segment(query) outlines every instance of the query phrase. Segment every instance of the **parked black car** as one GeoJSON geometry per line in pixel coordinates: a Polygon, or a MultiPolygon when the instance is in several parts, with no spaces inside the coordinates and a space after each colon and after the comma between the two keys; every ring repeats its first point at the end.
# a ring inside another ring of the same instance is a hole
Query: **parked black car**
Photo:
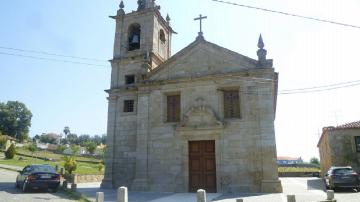
{"type": "Polygon", "coordinates": [[[360,191],[359,179],[359,175],[352,169],[353,168],[349,166],[347,167],[331,167],[327,173],[325,174],[325,178],[326,188],[329,189],[335,190],[337,188],[350,188],[355,189],[358,191],[360,191]]]}
{"type": "Polygon", "coordinates": [[[29,191],[33,189],[48,189],[53,192],[57,191],[60,184],[60,175],[56,173],[56,171],[52,166],[48,165],[28,165],[21,171],[19,171],[19,174],[16,179],[16,186],[17,188],[21,188],[25,192],[29,191]]]}

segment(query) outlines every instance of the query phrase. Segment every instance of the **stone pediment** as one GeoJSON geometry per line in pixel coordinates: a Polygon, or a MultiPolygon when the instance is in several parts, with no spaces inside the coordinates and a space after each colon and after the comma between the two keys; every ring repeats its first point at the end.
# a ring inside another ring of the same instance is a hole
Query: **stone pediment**
{"type": "MultiPolygon", "coordinates": [[[[201,129],[205,130],[218,129],[222,129],[224,125],[216,116],[212,109],[210,107],[202,105],[198,105],[200,106],[191,107],[190,109],[185,115],[182,122],[181,123],[177,128],[177,130],[188,130],[201,129]]],[[[203,101],[198,99],[198,103],[203,101]]]]}
{"type": "Polygon", "coordinates": [[[220,74],[236,72],[240,72],[242,71],[256,68],[257,61],[248,57],[242,55],[201,39],[200,38],[170,58],[151,72],[148,78],[150,80],[164,80],[194,77],[198,77],[216,74],[220,74]]]}

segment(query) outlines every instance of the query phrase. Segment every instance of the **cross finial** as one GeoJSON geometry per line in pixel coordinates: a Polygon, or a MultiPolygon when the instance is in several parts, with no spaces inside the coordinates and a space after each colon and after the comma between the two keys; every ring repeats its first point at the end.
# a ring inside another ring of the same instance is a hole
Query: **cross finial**
{"type": "Polygon", "coordinates": [[[198,18],[194,18],[195,21],[198,20],[200,21],[200,32],[198,33],[201,38],[203,36],[202,27],[202,21],[203,19],[207,19],[207,16],[203,16],[200,14],[198,18]]]}

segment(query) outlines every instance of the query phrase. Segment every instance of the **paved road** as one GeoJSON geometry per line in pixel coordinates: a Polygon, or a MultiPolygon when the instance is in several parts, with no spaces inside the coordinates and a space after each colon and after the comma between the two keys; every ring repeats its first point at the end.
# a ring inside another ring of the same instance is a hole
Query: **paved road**
{"type": "Polygon", "coordinates": [[[14,184],[17,174],[16,172],[0,169],[0,202],[55,202],[74,202],[73,200],[69,200],[65,195],[58,193],[54,194],[45,192],[38,192],[24,193],[19,189],[15,188],[14,184]]]}
{"type": "MultiPolygon", "coordinates": [[[[281,178],[284,193],[278,194],[249,194],[245,193],[233,194],[207,194],[208,201],[225,202],[235,202],[237,198],[242,198],[246,202],[286,202],[286,195],[296,194],[296,202],[307,202],[320,201],[326,199],[325,187],[321,179],[317,178],[281,178]]],[[[129,195],[129,202],[196,202],[196,195],[192,193],[152,193],[130,192],[129,195]]],[[[89,184],[78,184],[78,190],[94,201],[95,193],[98,192],[105,192],[105,202],[116,202],[116,190],[103,190],[99,189],[99,183],[91,183],[89,184]]],[[[335,192],[335,197],[338,202],[360,202],[360,194],[352,190],[344,190],[335,192]]]]}

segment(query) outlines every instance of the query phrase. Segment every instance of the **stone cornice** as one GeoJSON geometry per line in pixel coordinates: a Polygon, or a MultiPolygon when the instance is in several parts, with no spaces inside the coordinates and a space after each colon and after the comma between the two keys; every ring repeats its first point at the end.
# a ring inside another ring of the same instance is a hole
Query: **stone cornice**
{"type": "Polygon", "coordinates": [[[156,7],[152,8],[148,8],[140,11],[133,11],[124,15],[108,16],[111,18],[116,20],[120,20],[120,19],[128,17],[132,17],[147,14],[154,14],[159,20],[159,21],[162,25],[167,31],[172,33],[177,34],[172,28],[166,21],[162,16],[158,8],[156,7]]]}
{"type": "Polygon", "coordinates": [[[136,86],[141,87],[155,85],[173,84],[176,83],[186,83],[190,81],[200,81],[209,80],[222,79],[232,77],[243,77],[243,80],[250,81],[257,80],[261,80],[261,82],[274,82],[274,80],[272,76],[268,78],[258,77],[255,76],[260,75],[269,74],[273,75],[275,73],[273,68],[266,68],[262,69],[256,68],[258,69],[252,69],[246,70],[239,72],[216,74],[205,75],[195,76],[183,78],[175,78],[167,80],[145,80],[140,83],[136,84],[136,86]]]}

